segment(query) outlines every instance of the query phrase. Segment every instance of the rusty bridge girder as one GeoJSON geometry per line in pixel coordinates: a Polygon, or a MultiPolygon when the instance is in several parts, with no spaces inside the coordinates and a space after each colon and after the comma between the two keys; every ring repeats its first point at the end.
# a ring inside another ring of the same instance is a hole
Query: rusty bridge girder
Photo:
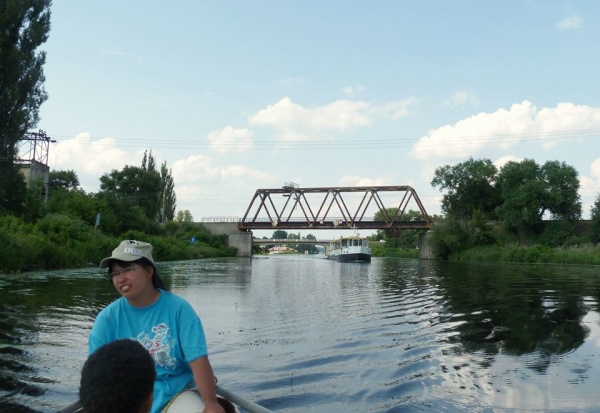
{"type": "Polygon", "coordinates": [[[393,235],[397,235],[404,229],[426,230],[431,228],[432,221],[423,206],[415,190],[409,186],[377,186],[301,188],[291,183],[280,188],[257,189],[243,217],[238,224],[239,231],[283,229],[379,229],[388,230],[393,235]],[[422,213],[423,221],[402,220],[409,205],[413,205],[422,213]],[[380,212],[383,220],[374,221],[375,212],[380,212]],[[359,203],[349,199],[363,194],[359,203]],[[387,211],[391,208],[396,208],[392,217],[387,211]],[[388,204],[384,205],[384,199],[388,204]]]}

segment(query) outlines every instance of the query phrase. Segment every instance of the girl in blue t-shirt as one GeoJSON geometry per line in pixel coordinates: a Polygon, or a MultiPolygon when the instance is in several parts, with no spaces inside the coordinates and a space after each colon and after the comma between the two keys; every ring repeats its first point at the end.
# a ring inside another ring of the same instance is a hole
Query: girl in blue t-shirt
{"type": "Polygon", "coordinates": [[[121,296],[98,314],[89,337],[89,349],[90,355],[103,345],[119,339],[127,338],[137,341],[148,350],[154,359],[157,374],[154,387],[154,397],[151,412],[176,413],[182,412],[225,413],[217,400],[214,374],[208,358],[206,342],[201,321],[189,303],[182,298],[165,290],[163,282],[157,273],[152,255],[152,244],[133,240],[125,240],[113,251],[111,256],[101,261],[100,268],[108,268],[108,277],[121,296]]]}

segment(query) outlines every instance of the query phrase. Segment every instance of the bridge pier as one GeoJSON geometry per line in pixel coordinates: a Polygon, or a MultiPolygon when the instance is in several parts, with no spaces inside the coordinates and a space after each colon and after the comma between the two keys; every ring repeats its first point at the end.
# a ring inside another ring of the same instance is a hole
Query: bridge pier
{"type": "Polygon", "coordinates": [[[436,259],[435,252],[431,244],[431,231],[421,232],[418,235],[419,259],[424,260],[431,260],[436,259]]]}
{"type": "Polygon", "coordinates": [[[245,232],[239,231],[237,222],[202,222],[196,224],[201,225],[211,233],[221,235],[228,235],[227,244],[228,246],[236,248],[237,252],[236,256],[241,257],[252,257],[252,232],[250,231],[245,232]]]}

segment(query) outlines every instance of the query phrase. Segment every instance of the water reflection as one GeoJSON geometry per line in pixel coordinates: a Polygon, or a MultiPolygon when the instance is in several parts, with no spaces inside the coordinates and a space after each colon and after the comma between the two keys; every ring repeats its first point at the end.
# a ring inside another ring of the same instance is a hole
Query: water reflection
{"type": "MultiPolygon", "coordinates": [[[[595,395],[600,368],[600,317],[597,312],[600,286],[596,268],[575,267],[472,264],[393,259],[373,259],[371,264],[339,263],[303,255],[252,259],[223,259],[161,263],[158,268],[171,290],[189,300],[203,320],[216,373],[224,386],[276,411],[362,412],[367,411],[481,411],[499,409],[534,410],[593,410],[600,407],[600,397],[595,395]]],[[[97,312],[117,297],[110,283],[95,268],[68,272],[34,273],[23,276],[0,277],[0,355],[0,411],[54,411],[75,399],[80,369],[86,355],[88,333],[97,312]]]]}

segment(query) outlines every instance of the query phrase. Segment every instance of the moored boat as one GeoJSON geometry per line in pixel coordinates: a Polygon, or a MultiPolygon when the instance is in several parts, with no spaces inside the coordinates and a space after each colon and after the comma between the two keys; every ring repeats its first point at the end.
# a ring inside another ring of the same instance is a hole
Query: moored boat
{"type": "Polygon", "coordinates": [[[371,262],[371,250],[369,247],[367,238],[361,237],[357,235],[349,236],[345,237],[343,236],[338,239],[334,240],[330,243],[329,255],[328,258],[336,260],[340,262],[371,262]]]}

